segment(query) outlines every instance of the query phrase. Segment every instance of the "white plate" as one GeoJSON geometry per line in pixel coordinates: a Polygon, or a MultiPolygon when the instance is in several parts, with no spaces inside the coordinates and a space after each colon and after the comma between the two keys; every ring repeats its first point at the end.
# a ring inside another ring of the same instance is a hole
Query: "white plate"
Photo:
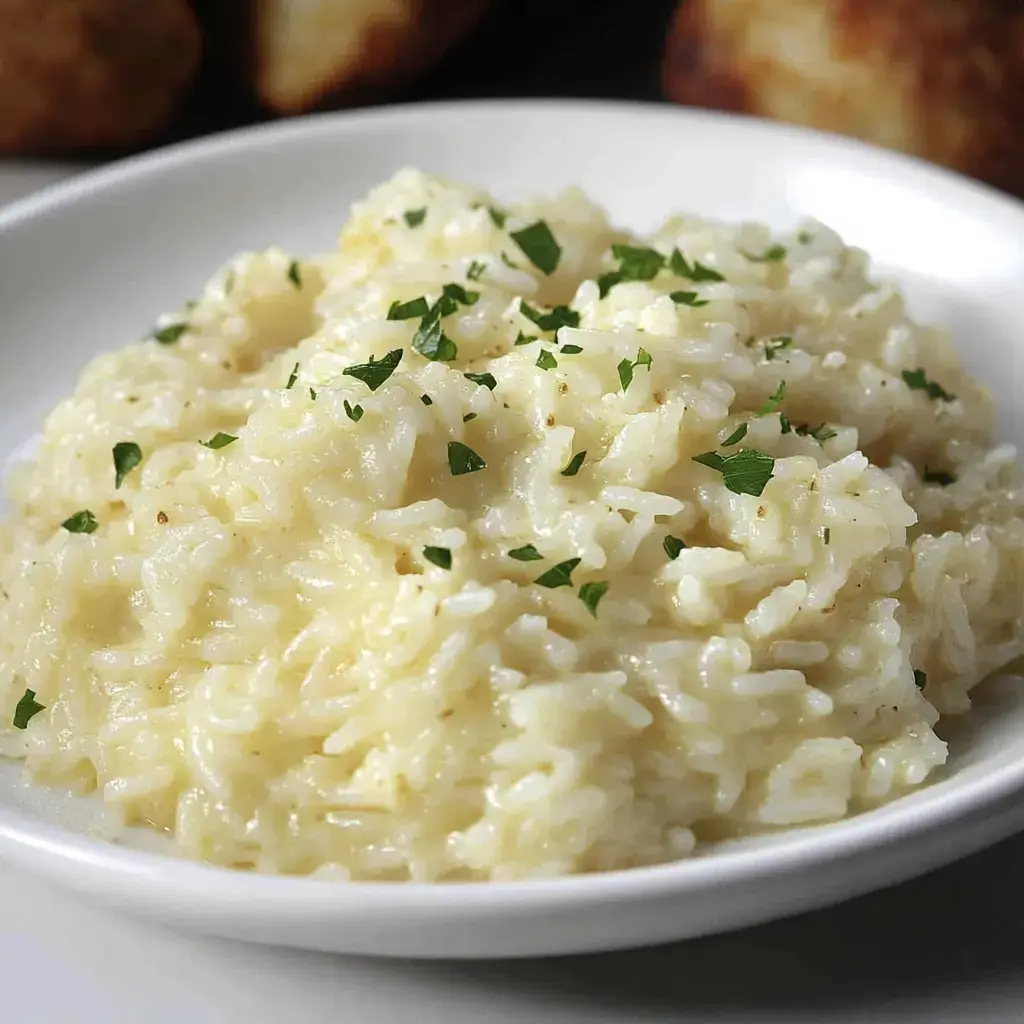
{"type": "MultiPolygon", "coordinates": [[[[860,144],[748,120],[667,108],[600,104],[515,102],[415,107],[304,119],[215,137],[109,167],[17,204],[0,215],[0,330],[4,348],[0,395],[0,449],[8,454],[30,436],[49,407],[72,387],[77,370],[99,349],[121,346],[149,329],[155,311],[176,307],[233,251],[276,243],[302,252],[330,247],[349,203],[403,164],[478,183],[509,199],[579,183],[625,225],[650,229],[673,207],[731,219],[752,218],[785,227],[806,214],[830,223],[905,283],[917,315],[947,323],[957,332],[970,368],[993,388],[1002,404],[1001,437],[1024,443],[1019,395],[1024,389],[1024,206],[958,177],[860,144]]],[[[732,928],[810,908],[902,880],[985,846],[1024,826],[1024,692],[1006,679],[989,686],[977,712],[957,732],[947,775],[925,790],[879,810],[836,825],[741,842],[674,865],[603,875],[501,885],[343,884],[232,873],[87,837],[88,808],[24,786],[17,766],[0,767],[0,856],[104,902],[201,931],[247,940],[346,952],[423,957],[488,957],[580,952],[657,942],[732,928]]]]}

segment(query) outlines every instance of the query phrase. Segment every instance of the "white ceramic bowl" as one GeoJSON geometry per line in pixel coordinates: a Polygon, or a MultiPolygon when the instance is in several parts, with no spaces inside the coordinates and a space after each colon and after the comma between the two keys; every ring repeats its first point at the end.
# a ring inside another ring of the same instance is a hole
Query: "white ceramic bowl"
{"type": "MultiPolygon", "coordinates": [[[[303,252],[330,247],[349,203],[404,164],[479,183],[509,198],[579,184],[607,206],[615,220],[639,229],[652,228],[672,208],[788,226],[803,215],[818,217],[876,256],[880,269],[903,280],[917,315],[952,326],[972,371],[993,388],[1001,404],[1000,435],[1024,443],[1020,396],[1024,389],[1024,207],[983,187],[920,163],[837,138],[741,119],[668,108],[604,104],[514,102],[424,106],[304,119],[223,135],[138,158],[75,179],[0,212],[0,450],[8,454],[30,437],[51,405],[72,388],[77,371],[98,350],[120,346],[144,334],[157,310],[176,307],[228,254],[275,243],[303,252]]],[[[0,856],[91,897],[181,926],[245,940],[366,954],[426,957],[494,957],[580,952],[651,943],[728,929],[811,908],[905,879],[974,851],[1024,826],[1024,687],[1007,678],[987,686],[977,709],[952,735],[953,758],[945,775],[919,794],[840,824],[736,843],[670,866],[549,881],[476,885],[344,884],[234,873],[87,837],[89,806],[25,785],[18,766],[0,766],[0,856]]]]}

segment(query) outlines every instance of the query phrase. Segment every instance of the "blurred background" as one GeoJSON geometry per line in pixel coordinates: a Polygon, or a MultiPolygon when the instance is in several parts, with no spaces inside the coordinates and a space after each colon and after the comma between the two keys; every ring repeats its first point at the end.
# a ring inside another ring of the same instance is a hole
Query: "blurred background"
{"type": "Polygon", "coordinates": [[[218,130],[323,109],[436,99],[539,96],[638,99],[737,110],[846,133],[932,160],[1019,195],[1024,194],[1024,0],[237,0],[0,0],[0,155],[98,160],[218,130]]]}

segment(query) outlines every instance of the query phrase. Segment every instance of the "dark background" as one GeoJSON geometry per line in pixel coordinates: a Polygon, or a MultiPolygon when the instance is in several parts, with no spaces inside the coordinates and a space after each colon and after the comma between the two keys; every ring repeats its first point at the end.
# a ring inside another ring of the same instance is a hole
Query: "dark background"
{"type": "MultiPolygon", "coordinates": [[[[440,65],[410,85],[379,99],[378,103],[449,99],[522,97],[660,99],[659,68],[669,20],[678,0],[498,0],[486,18],[468,38],[444,56],[440,65]]],[[[207,45],[197,86],[170,130],[150,144],[154,145],[269,119],[229,74],[216,26],[204,17],[207,45]]]]}

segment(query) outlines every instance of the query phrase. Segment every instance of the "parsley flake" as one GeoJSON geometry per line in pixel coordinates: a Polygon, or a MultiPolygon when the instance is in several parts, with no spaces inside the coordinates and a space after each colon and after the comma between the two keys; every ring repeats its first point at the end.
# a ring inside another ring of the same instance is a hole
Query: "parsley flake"
{"type": "Polygon", "coordinates": [[[359,422],[364,414],[364,409],[358,404],[352,406],[348,400],[344,400],[343,405],[345,412],[349,419],[355,422],[359,422]]]}
{"type": "Polygon", "coordinates": [[[915,683],[919,689],[923,689],[927,682],[927,674],[920,670],[914,669],[913,672],[915,683]]]}
{"type": "Polygon", "coordinates": [[[781,262],[786,258],[787,252],[786,247],[779,244],[770,245],[761,255],[752,254],[740,249],[746,259],[752,262],[761,263],[770,263],[781,262]]]}
{"type": "Polygon", "coordinates": [[[309,392],[311,400],[315,402],[317,399],[317,394],[316,390],[310,387],[309,392]]]}
{"type": "Polygon", "coordinates": [[[515,346],[527,345],[540,339],[536,336],[527,336],[521,331],[520,331],[514,343],[515,346]]]}
{"type": "Polygon", "coordinates": [[[679,555],[687,546],[684,541],[671,535],[666,535],[663,541],[663,549],[670,560],[675,560],[679,555]]]}
{"type": "Polygon", "coordinates": [[[542,349],[538,356],[535,365],[540,368],[546,370],[557,368],[557,361],[554,355],[546,349],[542,349]]]}
{"type": "Polygon", "coordinates": [[[459,476],[482,470],[488,465],[481,456],[468,446],[458,441],[449,441],[447,448],[447,453],[451,476],[459,476]]]}
{"type": "Polygon", "coordinates": [[[372,355],[369,362],[348,367],[342,371],[343,375],[354,377],[367,385],[371,391],[375,391],[386,382],[401,362],[403,355],[403,349],[396,349],[389,352],[379,360],[375,360],[372,355]]]}
{"type": "Polygon", "coordinates": [[[581,353],[583,350],[581,346],[574,344],[566,344],[561,347],[560,352],[567,355],[581,353]]]}
{"type": "Polygon", "coordinates": [[[296,382],[298,377],[299,363],[295,363],[286,384],[286,389],[292,389],[296,382]]]}
{"type": "Polygon", "coordinates": [[[670,298],[674,303],[695,308],[702,307],[708,305],[708,300],[700,300],[697,292],[691,291],[676,291],[669,294],[670,298]]]}
{"type": "Polygon", "coordinates": [[[429,360],[447,362],[456,359],[458,351],[456,344],[444,332],[435,308],[428,316],[423,319],[412,340],[412,348],[429,360]]]}
{"type": "Polygon", "coordinates": [[[511,550],[507,552],[508,557],[518,561],[525,562],[543,560],[544,557],[533,544],[527,544],[511,550]]]}
{"type": "Polygon", "coordinates": [[[780,413],[779,417],[780,421],[781,434],[784,435],[788,434],[792,432],[792,425],[786,414],[780,413]]]}
{"type": "Polygon", "coordinates": [[[831,535],[831,530],[828,526],[823,529],[823,541],[826,546],[830,545],[831,535]]]}
{"type": "Polygon", "coordinates": [[[405,222],[409,228],[415,228],[421,225],[425,220],[427,213],[427,207],[406,210],[403,215],[405,222]]]}
{"type": "Polygon", "coordinates": [[[453,301],[468,306],[474,305],[480,299],[480,292],[468,290],[458,283],[448,283],[443,286],[442,297],[437,304],[442,311],[441,316],[450,315],[456,311],[457,307],[453,305],[453,301]]]}
{"type": "Polygon", "coordinates": [[[639,348],[637,357],[634,362],[624,358],[618,365],[617,370],[620,382],[623,392],[627,391],[634,377],[634,371],[637,367],[646,366],[649,370],[652,363],[652,357],[643,347],[639,348]]]}
{"type": "Polygon", "coordinates": [[[399,321],[424,317],[429,313],[429,306],[425,297],[421,296],[404,303],[397,300],[392,303],[387,314],[387,321],[399,321]]]}
{"type": "Polygon", "coordinates": [[[452,554],[449,548],[433,546],[425,546],[423,550],[424,557],[427,561],[440,568],[446,570],[450,570],[452,565],[452,554]]]}
{"type": "Polygon", "coordinates": [[[198,442],[205,447],[214,450],[219,450],[229,445],[238,439],[237,436],[222,432],[218,432],[207,441],[198,442]]]}
{"type": "Polygon", "coordinates": [[[463,422],[467,423],[477,418],[478,414],[474,412],[469,412],[463,416],[463,422]]]}
{"type": "Polygon", "coordinates": [[[811,428],[809,424],[800,425],[795,428],[795,432],[800,436],[809,436],[816,440],[822,446],[828,441],[838,436],[836,431],[832,429],[824,423],[815,428],[811,428]]]}
{"type": "Polygon", "coordinates": [[[669,259],[669,268],[673,273],[696,283],[715,282],[721,282],[726,279],[717,271],[695,260],[692,267],[678,249],[674,249],[669,259]]]}
{"type": "Polygon", "coordinates": [[[938,485],[944,487],[949,486],[956,482],[956,477],[948,472],[942,471],[931,471],[926,467],[922,478],[924,483],[929,483],[938,485]]]}
{"type": "Polygon", "coordinates": [[[765,348],[764,353],[766,361],[773,361],[778,353],[792,346],[794,340],[789,336],[775,336],[765,343],[765,348]]]}
{"type": "Polygon", "coordinates": [[[133,442],[118,442],[112,449],[113,460],[115,471],[115,490],[120,488],[127,474],[137,467],[142,460],[142,452],[139,446],[133,442]]]}
{"type": "Polygon", "coordinates": [[[611,253],[619,262],[618,270],[602,275],[598,278],[599,293],[601,297],[606,296],[609,290],[617,284],[624,281],[650,281],[665,267],[666,259],[662,254],[651,248],[620,244],[613,244],[611,253]]]}
{"type": "Polygon", "coordinates": [[[495,377],[489,373],[479,373],[465,372],[464,377],[477,384],[486,387],[492,391],[496,388],[497,382],[495,377]]]}
{"type": "Polygon", "coordinates": [[[577,475],[585,460],[587,452],[585,450],[574,455],[564,469],[560,471],[561,475],[568,477],[572,477],[577,475]]]}
{"type": "Polygon", "coordinates": [[[564,586],[572,586],[571,574],[580,563],[581,559],[577,557],[566,560],[557,564],[538,577],[534,582],[539,585],[552,589],[564,586]]]}
{"type": "Polygon", "coordinates": [[[739,426],[726,440],[722,442],[722,447],[728,447],[739,443],[746,435],[748,431],[748,425],[745,423],[739,426]]]}
{"type": "Polygon", "coordinates": [[[521,298],[520,303],[520,313],[535,324],[543,331],[556,331],[562,327],[578,328],[581,314],[567,306],[561,305],[556,306],[546,313],[535,309],[521,298]]]}
{"type": "Polygon", "coordinates": [[[160,344],[165,345],[170,345],[176,343],[181,337],[185,333],[190,329],[190,324],[183,322],[178,322],[167,325],[163,327],[154,329],[151,336],[155,340],[160,344]]]}
{"type": "Polygon", "coordinates": [[[581,586],[578,593],[580,599],[594,617],[597,618],[597,609],[598,605],[609,589],[609,583],[606,581],[587,582],[581,586]]]}
{"type": "Polygon", "coordinates": [[[955,401],[956,396],[948,392],[939,384],[928,379],[924,368],[919,368],[913,371],[904,370],[902,374],[903,379],[911,390],[924,390],[932,400],[940,399],[948,403],[955,401]]]}
{"type": "Polygon", "coordinates": [[[466,273],[467,280],[477,282],[487,269],[487,264],[473,259],[466,273]]]}
{"type": "Polygon", "coordinates": [[[759,498],[774,474],[775,460],[764,453],[753,449],[744,449],[724,457],[716,452],[709,452],[693,457],[693,461],[720,472],[727,489],[738,494],[748,494],[759,498]]]}
{"type": "Polygon", "coordinates": [[[511,237],[534,266],[548,276],[554,272],[560,261],[562,250],[544,219],[539,220],[525,228],[511,233],[511,237]]]}
{"type": "Polygon", "coordinates": [[[12,725],[19,730],[25,730],[33,717],[47,708],[35,701],[36,692],[28,688],[16,706],[12,725]]]}
{"type": "Polygon", "coordinates": [[[287,278],[296,290],[301,290],[302,286],[301,269],[298,260],[292,260],[287,271],[287,278]]]}
{"type": "Polygon", "coordinates": [[[507,219],[507,215],[504,211],[488,205],[488,213],[494,226],[500,229],[504,229],[507,219]]]}
{"type": "Polygon", "coordinates": [[[432,406],[433,402],[432,398],[428,395],[424,393],[420,397],[420,401],[426,406],[432,406]]]}
{"type": "Polygon", "coordinates": [[[81,533],[90,534],[98,528],[98,522],[93,513],[89,510],[85,509],[75,513],[61,524],[64,529],[71,533],[81,533]]]}
{"type": "Polygon", "coordinates": [[[786,394],[786,381],[782,380],[773,394],[763,406],[761,406],[756,415],[760,417],[769,415],[777,411],[786,394]]]}

